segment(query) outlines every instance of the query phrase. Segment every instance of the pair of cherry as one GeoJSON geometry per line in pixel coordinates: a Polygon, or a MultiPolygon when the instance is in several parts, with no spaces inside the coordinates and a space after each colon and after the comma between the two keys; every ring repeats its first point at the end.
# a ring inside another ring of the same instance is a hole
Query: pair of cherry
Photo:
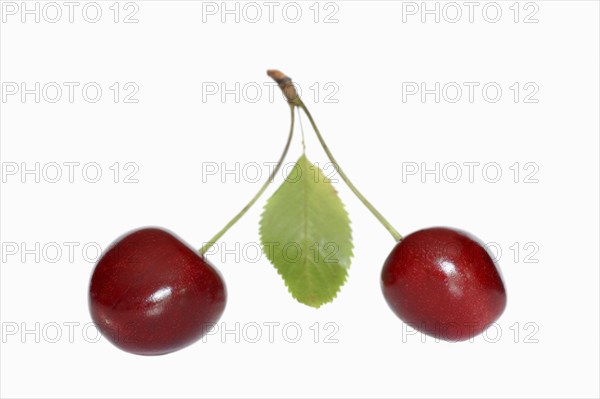
{"type": "MultiPolygon", "coordinates": [[[[156,228],[146,228],[129,233],[116,240],[101,258],[95,268],[90,282],[89,301],[92,318],[105,337],[118,347],[129,352],[146,355],[158,355],[172,352],[196,342],[222,315],[226,302],[226,287],[220,274],[202,255],[208,247],[206,246],[198,253],[169,231],[156,228]]],[[[438,227],[421,230],[402,238],[356,189],[339,167],[341,177],[398,241],[385,262],[381,275],[381,285],[384,297],[396,315],[417,330],[440,339],[451,341],[462,341],[478,335],[501,315],[506,305],[506,291],[496,263],[477,239],[460,230],[438,227]]],[[[325,150],[333,163],[337,164],[323,140],[310,114],[295,92],[289,78],[277,71],[268,71],[269,75],[278,82],[292,107],[302,108],[309,118],[325,150]]],[[[245,213],[247,206],[208,245],[212,244],[245,213]]],[[[264,190],[265,186],[248,205],[252,205],[264,190]]]]}

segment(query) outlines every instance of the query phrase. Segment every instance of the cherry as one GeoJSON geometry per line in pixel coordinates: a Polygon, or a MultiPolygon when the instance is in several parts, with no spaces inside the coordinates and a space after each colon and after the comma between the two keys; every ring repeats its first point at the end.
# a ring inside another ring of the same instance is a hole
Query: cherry
{"type": "Polygon", "coordinates": [[[127,234],[114,242],[97,264],[92,275],[89,291],[89,305],[92,318],[104,337],[122,350],[141,355],[158,355],[176,351],[197,341],[222,315],[226,302],[226,289],[221,276],[209,263],[171,233],[157,228],[145,228],[127,234]]]}
{"type": "Polygon", "coordinates": [[[449,341],[464,341],[479,334],[501,316],[506,304],[506,294],[503,282],[497,266],[494,261],[477,239],[464,232],[448,228],[437,227],[417,231],[407,236],[396,245],[387,259],[382,270],[381,283],[384,296],[394,313],[412,327],[431,336],[449,341]]]}
{"type": "Polygon", "coordinates": [[[267,73],[278,83],[291,107],[299,107],[307,117],[323,149],[334,166],[337,173],[355,195],[387,230],[398,243],[389,256],[382,271],[382,288],[385,298],[392,309],[399,317],[415,328],[432,336],[452,341],[466,340],[480,333],[501,315],[506,305],[506,295],[504,285],[498,269],[494,261],[480,243],[473,237],[462,231],[446,228],[432,228],[419,231],[404,238],[391,224],[365,197],[350,180],[332,154],[307,107],[293,88],[292,80],[280,71],[272,70],[267,73]]]}

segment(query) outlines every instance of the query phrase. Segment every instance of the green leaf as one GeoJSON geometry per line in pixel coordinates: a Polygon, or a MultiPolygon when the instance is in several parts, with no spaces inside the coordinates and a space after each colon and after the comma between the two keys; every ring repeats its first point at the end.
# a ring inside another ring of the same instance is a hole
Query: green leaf
{"type": "Polygon", "coordinates": [[[333,300],[346,280],[353,249],[349,217],[336,191],[320,169],[302,155],[297,162],[285,181],[267,202],[260,223],[260,234],[264,253],[282,277],[292,296],[301,303],[317,308],[333,300]]]}

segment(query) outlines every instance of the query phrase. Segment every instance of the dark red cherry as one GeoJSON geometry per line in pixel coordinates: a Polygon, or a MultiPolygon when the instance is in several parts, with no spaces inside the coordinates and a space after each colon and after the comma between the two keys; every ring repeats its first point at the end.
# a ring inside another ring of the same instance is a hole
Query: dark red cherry
{"type": "Polygon", "coordinates": [[[226,302],[226,289],[221,276],[210,264],[192,249],[169,232],[155,228],[146,228],[129,233],[115,241],[98,262],[92,275],[89,292],[89,303],[92,319],[106,338],[122,350],[141,355],[159,355],[175,351],[196,342],[222,315],[226,302]]]}
{"type": "Polygon", "coordinates": [[[412,327],[431,336],[449,341],[459,341],[466,340],[479,334],[500,317],[506,305],[506,294],[503,282],[498,268],[494,261],[477,239],[464,232],[448,228],[437,227],[421,230],[408,235],[395,246],[384,265],[381,278],[384,297],[395,314],[412,327]]]}

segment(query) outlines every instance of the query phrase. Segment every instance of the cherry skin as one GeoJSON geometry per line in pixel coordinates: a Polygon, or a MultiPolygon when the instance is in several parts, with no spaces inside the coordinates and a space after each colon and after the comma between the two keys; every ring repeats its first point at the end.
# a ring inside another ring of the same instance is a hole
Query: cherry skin
{"type": "Polygon", "coordinates": [[[382,292],[390,307],[398,317],[417,330],[434,337],[449,341],[461,341],[469,339],[479,334],[500,317],[506,305],[506,291],[497,265],[477,239],[462,231],[448,228],[437,227],[417,231],[402,239],[394,248],[384,264],[381,277],[382,292]]]}
{"type": "Polygon", "coordinates": [[[115,241],[98,262],[93,272],[89,290],[89,305],[92,318],[104,337],[124,351],[142,355],[158,355],[173,352],[191,344],[201,338],[223,313],[226,302],[226,291],[224,282],[218,272],[204,259],[184,243],[167,231],[156,228],[146,228],[129,233],[115,241]]]}

